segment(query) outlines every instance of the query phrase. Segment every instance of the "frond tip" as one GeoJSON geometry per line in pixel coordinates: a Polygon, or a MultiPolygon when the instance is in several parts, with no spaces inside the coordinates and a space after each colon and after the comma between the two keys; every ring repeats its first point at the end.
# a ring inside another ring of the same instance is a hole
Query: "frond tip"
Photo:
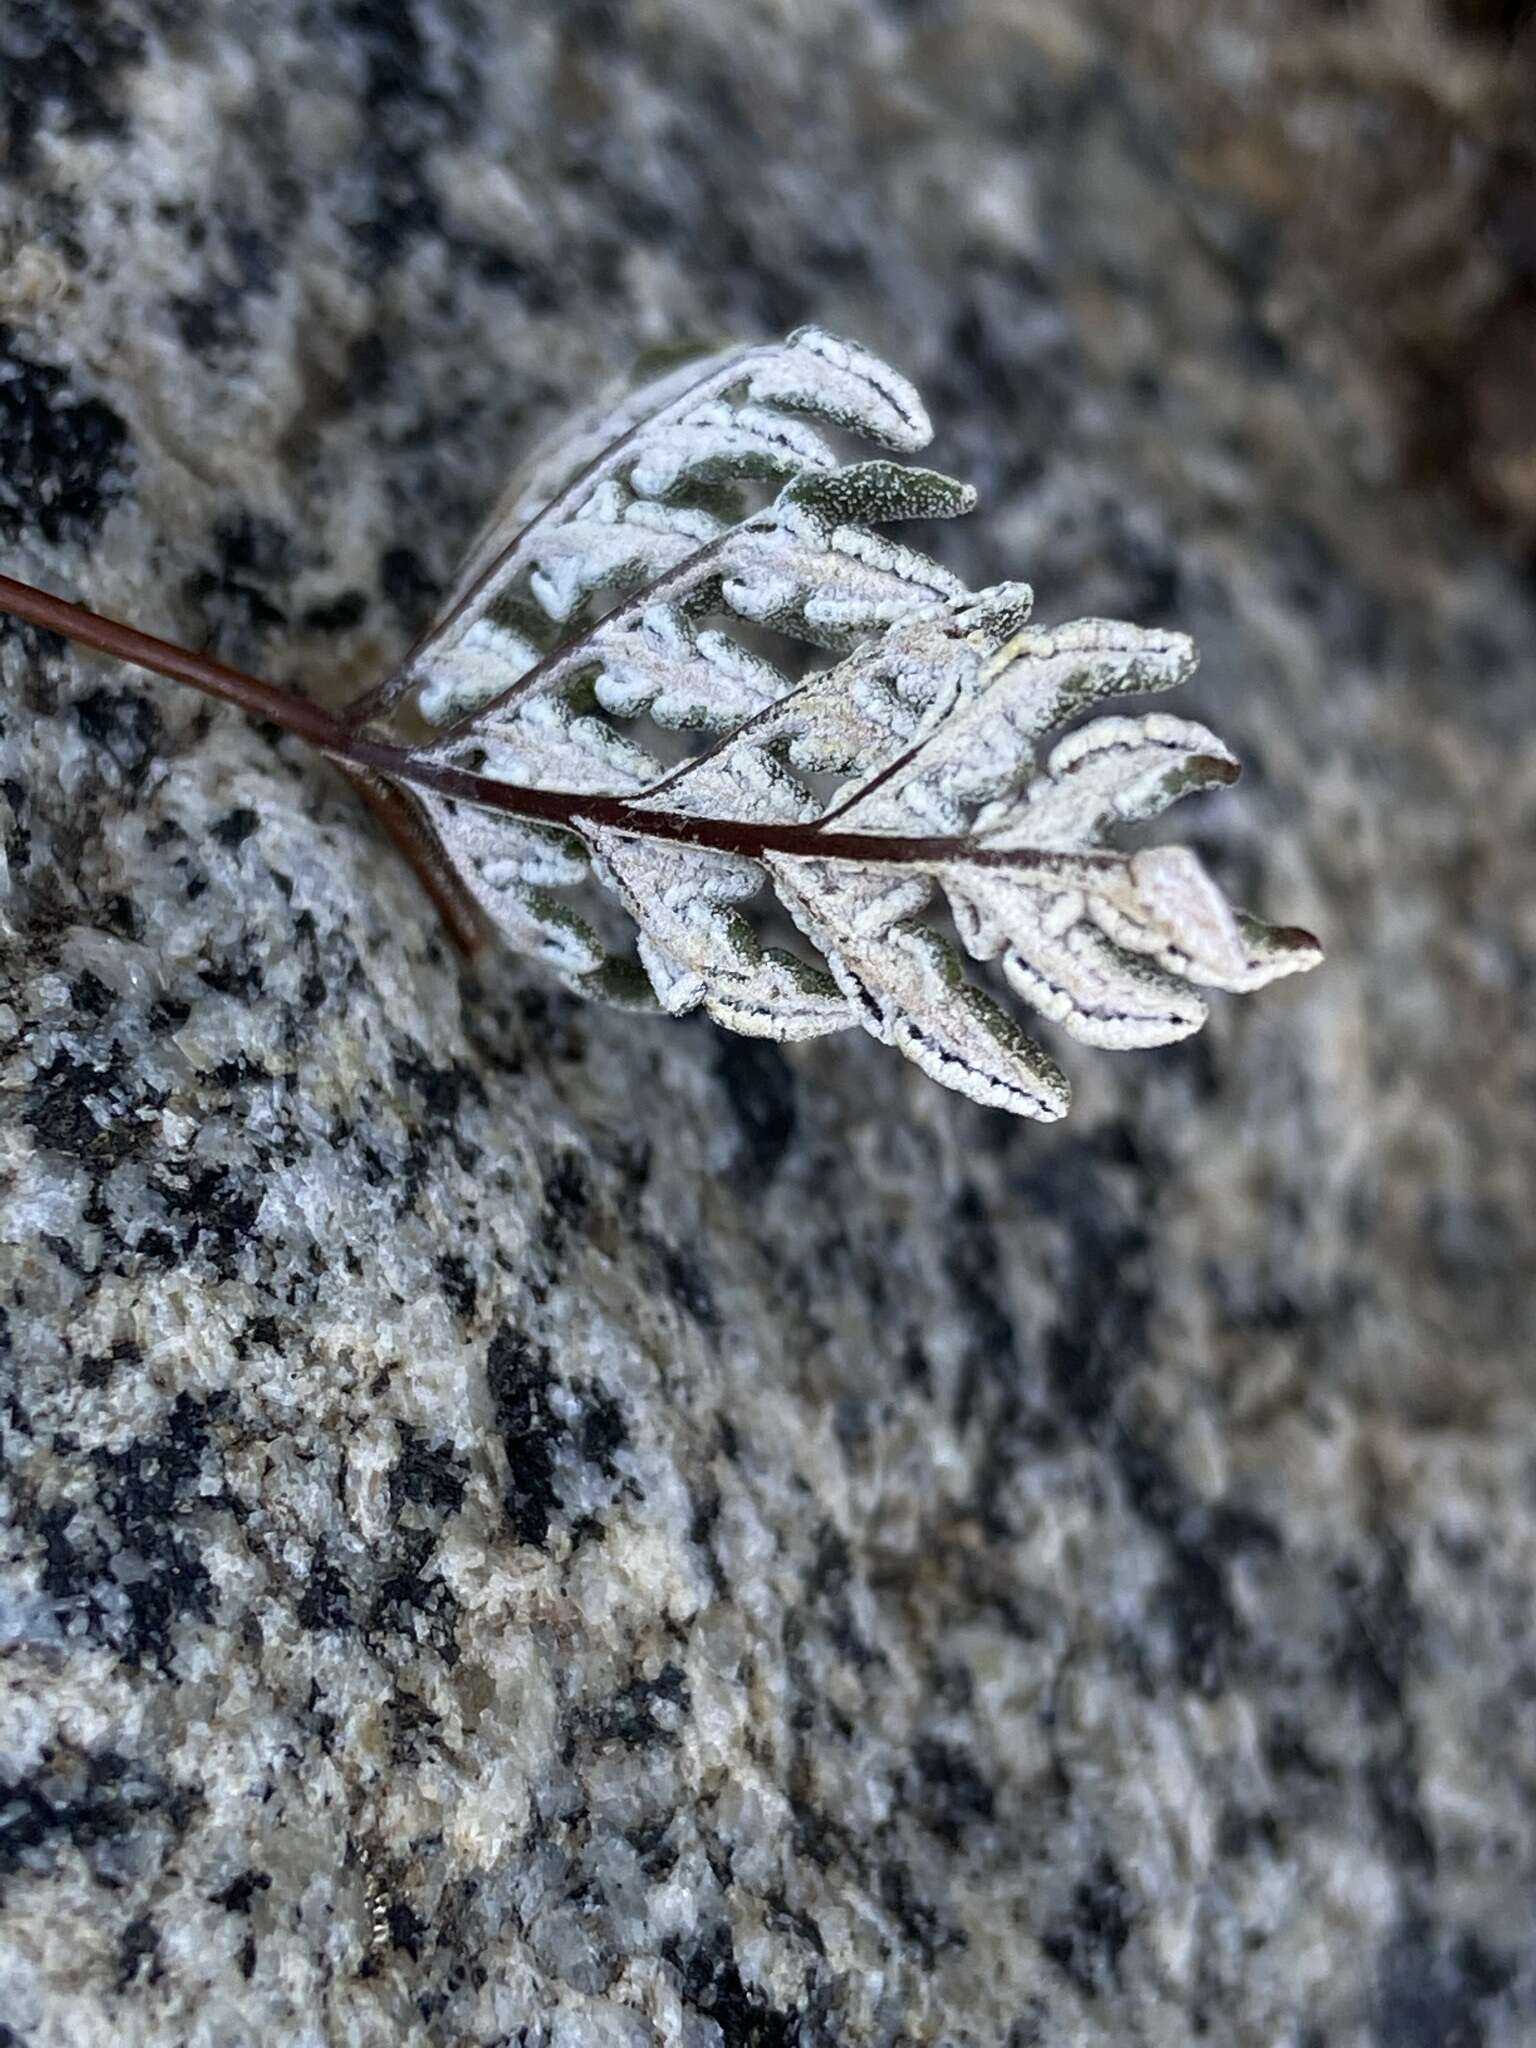
{"type": "Polygon", "coordinates": [[[1232,783],[1239,764],[1206,727],[1161,713],[1109,712],[1040,744],[1094,705],[1177,686],[1197,658],[1186,636],[1097,618],[1039,629],[1023,583],[968,591],[941,565],[879,530],[892,521],[963,514],[974,493],[938,473],[885,460],[840,463],[815,421],[910,453],[930,434],[920,400],[900,376],[858,346],[803,328],[781,345],[719,353],[630,394],[541,455],[477,548],[447,616],[366,710],[411,693],[439,733],[408,748],[367,727],[369,763],[412,789],[458,876],[511,945],[536,955],[575,989],[633,999],[637,960],[656,1005],[674,1015],[698,1008],[737,1032],[794,1040],[858,1025],[972,1099],[1045,1121],[1064,1115],[1071,1091],[1060,1069],[994,996],[967,979],[964,959],[996,964],[1005,988],[1084,1044],[1118,1049],[1166,1044],[1198,1030],[1208,1014],[1201,989],[1246,991],[1320,961],[1314,940],[1234,911],[1193,853],[1172,846],[1119,853],[1105,839],[1187,794],[1232,783]],[[698,735],[681,761],[632,721],[698,735]],[[614,906],[630,920],[634,955],[614,950],[614,906]],[[825,665],[788,664],[796,644],[830,652],[825,665]]]}

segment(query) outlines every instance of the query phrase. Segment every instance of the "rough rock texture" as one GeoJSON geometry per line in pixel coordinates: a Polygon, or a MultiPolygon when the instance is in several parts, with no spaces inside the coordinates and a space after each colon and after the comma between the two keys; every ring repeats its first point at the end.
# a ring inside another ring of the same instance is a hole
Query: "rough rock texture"
{"type": "Polygon", "coordinates": [[[1276,250],[1266,315],[1295,345],[1342,334],[1371,384],[1370,398],[1409,473],[1464,496],[1536,564],[1536,82],[1536,8],[1522,0],[1235,0],[1103,0],[1133,62],[1177,75],[1182,156],[1205,175],[1262,204],[1276,250]]]}
{"type": "Polygon", "coordinates": [[[1086,4],[474,5],[475,0],[90,8],[0,0],[0,542],[5,566],[323,693],[352,687],[404,647],[529,429],[644,345],[700,329],[770,332],[808,315],[884,348],[925,387],[942,462],[982,486],[984,513],[938,543],[968,576],[1030,575],[1049,619],[1097,609],[1195,630],[1207,661],[1188,699],[1250,762],[1245,785],[1182,823],[1239,897],[1321,928],[1333,962],[1310,982],[1222,1008],[1201,1040],[1163,1055],[1068,1054],[1079,1104],[1050,1132],[970,1108],[857,1036],[791,1052],[576,1007],[505,957],[459,969],[397,862],[326,767],[233,714],[9,626],[0,638],[9,969],[2,1002],[4,1583],[0,1595],[0,2041],[36,2048],[576,2044],[1239,2044],[1250,2048],[1513,2048],[1536,2031],[1536,1425],[1533,1392],[1536,606],[1457,516],[1403,490],[1364,375],[1329,328],[1277,334],[1272,223],[1180,170],[1177,83],[1129,68],[1086,4]]]}

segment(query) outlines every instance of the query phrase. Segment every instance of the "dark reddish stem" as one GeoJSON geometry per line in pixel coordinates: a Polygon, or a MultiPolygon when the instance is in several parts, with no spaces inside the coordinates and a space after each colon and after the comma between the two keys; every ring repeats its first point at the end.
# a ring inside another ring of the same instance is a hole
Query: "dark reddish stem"
{"type": "Polygon", "coordinates": [[[860,865],[932,866],[962,861],[973,866],[1051,870],[1067,863],[1075,869],[1120,867],[1121,855],[1096,851],[1065,853],[1033,849],[994,849],[963,837],[823,832],[816,824],[778,823],[726,817],[695,816],[617,796],[539,789],[505,783],[423,753],[356,736],[349,744],[348,757],[383,774],[404,779],[417,788],[520,818],[580,830],[583,825],[606,827],[643,837],[756,859],[775,854],[855,862],[860,865]]]}
{"type": "Polygon", "coordinates": [[[0,610],[180,682],[277,724],[325,751],[343,770],[386,825],[439,907],[452,898],[451,930],[460,914],[473,926],[471,902],[414,799],[399,784],[520,818],[580,830],[584,825],[606,827],[643,837],[753,858],[782,854],[879,866],[934,866],[952,863],[1049,871],[1118,866],[1120,857],[1111,853],[989,848],[965,837],[910,837],[822,831],[817,825],[692,816],[617,796],[530,788],[484,776],[425,751],[358,733],[325,708],[204,656],[85,610],[29,585],[0,576],[0,610]]]}
{"type": "Polygon", "coordinates": [[[229,667],[211,657],[179,646],[88,610],[31,585],[0,575],[0,610],[83,645],[186,684],[259,717],[265,718],[328,752],[346,739],[345,727],[322,706],[229,667]]]}
{"type": "Polygon", "coordinates": [[[454,947],[467,959],[473,959],[484,945],[487,930],[474,900],[465,889],[443,853],[436,836],[415,803],[399,785],[338,759],[335,764],[364,802],[410,867],[440,915],[454,947]]]}
{"type": "Polygon", "coordinates": [[[28,584],[0,575],[0,610],[66,638],[183,683],[265,719],[329,752],[417,875],[459,951],[472,958],[484,942],[484,929],[473,901],[448,865],[414,802],[402,790],[367,767],[346,761],[347,729],[323,707],[203,655],[92,612],[28,584]]]}

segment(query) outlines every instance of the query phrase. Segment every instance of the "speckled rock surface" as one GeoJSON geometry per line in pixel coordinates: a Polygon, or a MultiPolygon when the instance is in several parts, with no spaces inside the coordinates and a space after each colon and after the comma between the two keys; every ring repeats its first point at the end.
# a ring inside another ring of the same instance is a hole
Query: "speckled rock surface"
{"type": "Polygon", "coordinates": [[[1068,1054],[1079,1103],[1052,1131],[970,1108],[854,1036],[788,1052],[580,1008],[504,957],[460,969],[401,869],[328,769],[235,715],[9,626],[0,629],[7,970],[0,996],[4,1522],[0,1621],[0,2041],[44,2048],[518,2043],[537,2048],[1234,2043],[1256,2048],[1513,2048],[1536,2033],[1536,1429],[1533,1381],[1536,606],[1455,514],[1400,489],[1368,381],[1328,327],[1276,339],[1267,223],[1179,172],[1175,86],[1125,70],[1086,6],[561,6],[61,6],[0,0],[0,558],[6,567],[323,693],[349,690],[404,647],[529,430],[649,342],[818,319],[886,350],[925,387],[944,465],[977,479],[985,510],[940,545],[967,575],[1030,575],[1047,619],[1100,609],[1196,631],[1206,663],[1188,699],[1249,761],[1246,783],[1182,825],[1238,896],[1323,931],[1326,971],[1218,1014],[1202,1040],[1164,1055],[1068,1054]]]}

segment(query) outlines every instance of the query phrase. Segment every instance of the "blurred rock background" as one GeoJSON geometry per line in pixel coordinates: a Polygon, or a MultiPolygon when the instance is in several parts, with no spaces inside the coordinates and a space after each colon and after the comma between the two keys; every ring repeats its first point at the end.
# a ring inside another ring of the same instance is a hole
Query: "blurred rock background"
{"type": "Polygon", "coordinates": [[[1296,340],[1343,332],[1377,404],[1389,410],[1398,461],[1416,484],[1449,486],[1526,556],[1536,545],[1536,17],[1527,0],[1366,0],[1366,5],[1160,2],[1147,9],[1116,9],[1114,23],[1150,70],[1175,81],[1185,164],[1198,179],[1249,200],[1268,218],[1283,252],[1284,276],[1270,303],[1271,317],[1296,340]]]}
{"type": "Polygon", "coordinates": [[[1067,1054],[1078,1106],[1049,1131],[971,1108],[853,1036],[788,1051],[580,1007],[504,956],[459,966],[403,871],[323,764],[233,714],[0,621],[0,813],[8,875],[1,1022],[0,2042],[578,2044],[1244,2043],[1263,2048],[1515,2048],[1536,2022],[1536,1424],[1532,1404],[1536,918],[1532,417],[1532,29],[1522,8],[924,0],[631,5],[0,3],[0,561],[6,569],[323,695],[345,695],[408,645],[527,438],[652,343],[822,321],[891,354],[930,399],[938,464],[976,479],[982,512],[931,541],[972,581],[1028,575],[1046,620],[1099,611],[1189,627],[1206,657],[1186,700],[1249,764],[1240,788],[1170,822],[1240,899],[1324,935],[1323,973],[1217,1012],[1201,1039],[1160,1055],[1067,1054]]]}

